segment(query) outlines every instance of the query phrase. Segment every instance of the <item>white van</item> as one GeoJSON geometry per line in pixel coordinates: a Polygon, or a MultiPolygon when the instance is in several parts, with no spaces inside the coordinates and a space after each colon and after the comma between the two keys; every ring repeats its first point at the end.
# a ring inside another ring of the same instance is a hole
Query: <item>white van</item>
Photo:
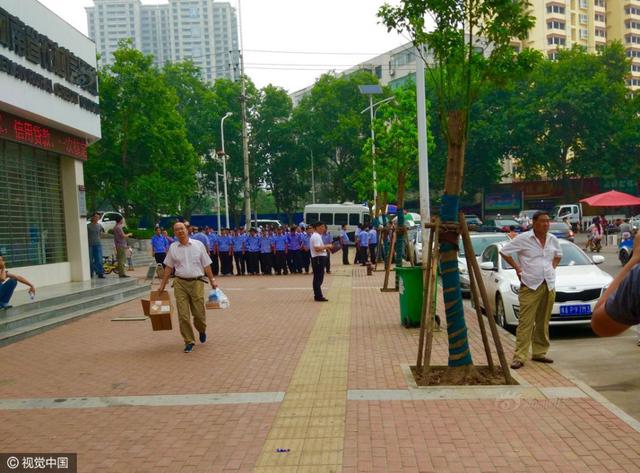
{"type": "Polygon", "coordinates": [[[307,224],[312,224],[318,221],[326,222],[328,230],[332,233],[334,238],[338,236],[343,224],[347,224],[347,231],[351,240],[354,241],[354,235],[357,225],[370,223],[370,218],[369,209],[366,205],[355,204],[350,202],[346,202],[341,204],[310,204],[305,206],[304,211],[304,222],[307,224]]]}

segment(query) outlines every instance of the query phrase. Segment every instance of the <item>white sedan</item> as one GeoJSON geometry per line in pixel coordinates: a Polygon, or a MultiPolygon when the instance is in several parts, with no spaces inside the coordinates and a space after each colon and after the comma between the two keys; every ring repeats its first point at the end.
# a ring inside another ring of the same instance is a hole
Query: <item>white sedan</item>
{"type": "MultiPolygon", "coordinates": [[[[563,253],[561,261],[556,270],[556,296],[552,311],[550,325],[589,324],[596,302],[614,278],[595,266],[605,261],[602,255],[595,255],[590,259],[576,244],[563,240],[559,240],[563,253]]],[[[479,259],[482,276],[497,323],[505,328],[518,324],[519,310],[518,292],[520,288],[520,283],[514,270],[502,257],[499,252],[506,242],[488,245],[479,259]]]]}

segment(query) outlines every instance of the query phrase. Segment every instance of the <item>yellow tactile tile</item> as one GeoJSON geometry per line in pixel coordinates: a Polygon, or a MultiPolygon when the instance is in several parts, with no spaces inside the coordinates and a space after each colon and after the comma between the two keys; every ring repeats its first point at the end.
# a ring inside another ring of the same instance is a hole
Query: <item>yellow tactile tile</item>
{"type": "Polygon", "coordinates": [[[255,468],[254,473],[288,472],[293,471],[301,473],[339,473],[342,468],[346,407],[350,317],[351,313],[351,279],[347,277],[335,278],[328,294],[330,302],[323,305],[293,375],[255,468]],[[278,448],[290,450],[287,452],[278,452],[278,448]]]}

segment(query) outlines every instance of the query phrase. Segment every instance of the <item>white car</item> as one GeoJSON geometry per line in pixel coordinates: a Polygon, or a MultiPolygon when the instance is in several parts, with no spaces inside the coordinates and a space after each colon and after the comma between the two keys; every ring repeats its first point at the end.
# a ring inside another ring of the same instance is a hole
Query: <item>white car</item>
{"type": "MultiPolygon", "coordinates": [[[[474,257],[478,258],[490,244],[509,240],[507,234],[503,233],[470,233],[470,238],[474,253],[474,257]]],[[[466,256],[461,238],[459,241],[458,265],[460,276],[461,291],[463,295],[470,295],[470,281],[469,277],[466,256]]]]}
{"type": "MultiPolygon", "coordinates": [[[[475,257],[478,257],[484,250],[490,244],[508,240],[508,236],[503,233],[470,233],[471,242],[474,249],[475,257]]],[[[461,238],[459,241],[458,265],[460,276],[461,290],[464,295],[469,295],[470,291],[470,281],[468,273],[467,262],[461,238]]],[[[421,234],[419,231],[413,244],[416,264],[421,264],[422,248],[421,234]]]]}
{"type": "MultiPolygon", "coordinates": [[[[589,324],[596,302],[613,279],[610,275],[599,269],[596,265],[605,261],[604,257],[596,254],[590,259],[577,245],[565,240],[559,240],[563,253],[562,259],[556,270],[556,294],[550,324],[557,325],[589,324]]],[[[480,257],[480,266],[483,280],[497,323],[505,328],[518,324],[519,308],[518,292],[520,288],[520,283],[515,272],[499,253],[505,242],[488,245],[480,257]]]]}
{"type": "MultiPolygon", "coordinates": [[[[118,216],[123,216],[118,212],[109,211],[105,212],[99,212],[101,214],[100,218],[97,223],[101,224],[105,232],[108,232],[114,229],[116,224],[115,218],[118,216]]],[[[88,224],[90,223],[91,217],[88,217],[88,224]]]]}

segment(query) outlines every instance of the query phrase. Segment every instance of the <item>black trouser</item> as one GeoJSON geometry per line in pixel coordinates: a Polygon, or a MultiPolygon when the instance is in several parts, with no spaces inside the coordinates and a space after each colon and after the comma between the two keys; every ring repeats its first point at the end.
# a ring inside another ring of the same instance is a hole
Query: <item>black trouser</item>
{"type": "Polygon", "coordinates": [[[354,253],[355,253],[354,260],[354,262],[352,263],[356,264],[360,263],[361,256],[360,247],[361,246],[356,245],[354,253]]]}
{"type": "Polygon", "coordinates": [[[301,267],[300,254],[301,250],[289,250],[287,256],[287,262],[289,269],[290,273],[296,273],[301,272],[301,267]]]}
{"type": "Polygon", "coordinates": [[[162,253],[156,253],[154,254],[155,260],[157,264],[162,264],[163,268],[165,267],[164,261],[166,257],[166,252],[162,253]]]}
{"type": "Polygon", "coordinates": [[[309,250],[303,251],[305,250],[301,250],[301,258],[302,262],[300,271],[301,273],[303,268],[306,273],[310,272],[309,271],[309,267],[311,262],[311,255],[309,250]]]}
{"type": "Polygon", "coordinates": [[[246,272],[246,266],[245,255],[241,251],[239,252],[234,252],[234,257],[236,269],[236,274],[241,275],[239,274],[244,275],[246,272]]]}
{"type": "Polygon", "coordinates": [[[322,290],[321,288],[323,281],[325,268],[327,263],[326,262],[327,256],[319,256],[311,258],[311,264],[313,272],[313,284],[314,298],[317,300],[323,298],[322,290]]]}
{"type": "Polygon", "coordinates": [[[248,273],[253,274],[257,274],[259,270],[259,265],[258,261],[259,257],[259,252],[248,252],[247,255],[247,269],[248,273]]]}
{"type": "Polygon", "coordinates": [[[275,263],[274,267],[276,272],[280,275],[283,271],[285,275],[288,274],[286,254],[284,250],[280,250],[275,252],[275,263]]]}
{"type": "Polygon", "coordinates": [[[220,253],[221,273],[224,275],[233,274],[232,261],[232,257],[227,250],[224,252],[220,253]]]}
{"type": "Polygon", "coordinates": [[[326,258],[326,269],[327,273],[330,273],[331,271],[331,254],[332,253],[328,252],[328,256],[326,258]]]}
{"type": "Polygon", "coordinates": [[[372,264],[375,264],[377,259],[376,251],[377,249],[377,244],[375,243],[371,244],[370,244],[368,248],[369,248],[370,260],[372,264]]]}
{"type": "Polygon", "coordinates": [[[349,265],[348,256],[348,252],[349,248],[347,244],[343,244],[342,247],[342,261],[343,265],[349,265]]]}
{"type": "Polygon", "coordinates": [[[260,262],[261,270],[263,274],[271,274],[271,258],[272,254],[270,253],[260,253],[260,262]]]}
{"type": "Polygon", "coordinates": [[[359,261],[363,266],[367,264],[368,258],[368,247],[366,246],[360,246],[359,251],[359,261]]]}
{"type": "Polygon", "coordinates": [[[210,257],[212,261],[211,266],[212,271],[214,276],[217,276],[219,273],[219,265],[218,256],[215,252],[211,251],[210,253],[210,257]]]}

